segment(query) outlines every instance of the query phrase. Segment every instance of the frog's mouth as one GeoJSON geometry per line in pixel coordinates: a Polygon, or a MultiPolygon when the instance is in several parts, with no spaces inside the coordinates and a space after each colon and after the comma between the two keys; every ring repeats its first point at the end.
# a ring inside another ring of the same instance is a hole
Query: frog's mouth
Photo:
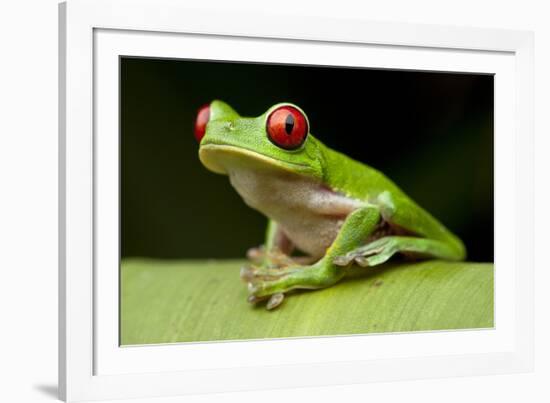
{"type": "Polygon", "coordinates": [[[314,175],[314,170],[307,165],[288,162],[266,156],[245,148],[222,144],[214,144],[210,143],[201,145],[199,152],[199,159],[206,168],[216,173],[228,175],[232,170],[243,169],[249,169],[273,171],[286,171],[290,173],[309,175],[314,175]]]}

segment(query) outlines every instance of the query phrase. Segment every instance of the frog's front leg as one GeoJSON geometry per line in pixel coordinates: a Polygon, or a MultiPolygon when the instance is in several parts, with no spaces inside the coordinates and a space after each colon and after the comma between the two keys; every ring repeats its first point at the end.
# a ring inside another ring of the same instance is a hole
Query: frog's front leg
{"type": "MultiPolygon", "coordinates": [[[[251,248],[247,251],[247,257],[253,264],[265,269],[287,267],[285,266],[300,264],[300,265],[312,263],[314,260],[309,256],[291,256],[295,246],[282,230],[278,223],[269,219],[266,234],[265,241],[262,246],[251,248]]],[[[248,266],[243,268],[243,273],[256,270],[254,267],[248,266]]]]}
{"type": "Polygon", "coordinates": [[[269,267],[276,267],[285,266],[290,263],[290,255],[294,248],[294,246],[275,221],[269,219],[266,231],[265,241],[262,246],[252,248],[247,251],[247,258],[255,264],[268,268],[269,267]]]}
{"type": "Polygon", "coordinates": [[[370,234],[376,229],[381,217],[378,207],[369,205],[355,210],[345,220],[336,238],[327,251],[324,257],[314,264],[305,266],[293,265],[278,269],[261,269],[247,273],[248,277],[249,301],[254,302],[264,299],[269,298],[268,309],[272,309],[281,303],[285,292],[295,289],[315,289],[328,287],[339,281],[345,274],[346,268],[334,264],[333,259],[349,252],[361,245],[370,234]]]}

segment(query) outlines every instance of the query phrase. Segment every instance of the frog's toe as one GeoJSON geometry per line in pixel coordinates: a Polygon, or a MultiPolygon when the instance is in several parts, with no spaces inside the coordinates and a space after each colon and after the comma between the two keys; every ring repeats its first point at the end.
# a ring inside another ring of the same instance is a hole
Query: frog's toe
{"type": "Polygon", "coordinates": [[[253,279],[255,270],[254,267],[250,266],[242,266],[240,270],[240,276],[241,280],[247,283],[253,279]]]}
{"type": "Polygon", "coordinates": [[[268,263],[267,264],[268,267],[275,268],[287,267],[288,266],[295,265],[293,258],[277,249],[273,249],[268,251],[265,256],[268,263]]]}
{"type": "Polygon", "coordinates": [[[354,261],[354,257],[347,254],[345,255],[337,256],[333,259],[333,263],[334,265],[344,267],[349,265],[354,261]]]}
{"type": "Polygon", "coordinates": [[[263,246],[258,246],[260,247],[255,247],[248,249],[246,255],[249,260],[256,264],[261,264],[264,259],[266,254],[265,250],[263,246]]]}
{"type": "Polygon", "coordinates": [[[247,258],[253,263],[251,264],[261,265],[265,267],[273,268],[277,268],[289,266],[295,264],[295,262],[293,258],[276,248],[272,249],[266,250],[264,246],[257,247],[251,248],[246,253],[247,258]]]}
{"type": "Polygon", "coordinates": [[[267,300],[266,309],[268,310],[272,310],[278,307],[283,302],[284,298],[284,293],[275,293],[277,294],[262,296],[250,295],[247,299],[248,303],[255,304],[267,300]]]}
{"type": "Polygon", "coordinates": [[[366,258],[367,254],[363,253],[356,252],[352,253],[349,253],[345,255],[335,257],[333,260],[333,264],[337,266],[345,267],[351,264],[355,263],[363,267],[368,266],[368,259],[366,258]]]}
{"type": "Polygon", "coordinates": [[[372,250],[373,251],[358,252],[336,257],[333,261],[335,265],[344,267],[354,263],[362,267],[374,266],[382,263],[389,259],[390,255],[385,254],[380,251],[372,250]]]}
{"type": "Polygon", "coordinates": [[[282,293],[276,293],[271,296],[268,301],[266,305],[266,309],[268,310],[272,310],[276,308],[283,302],[284,298],[284,294],[282,293]]]}
{"type": "Polygon", "coordinates": [[[268,268],[251,266],[243,266],[240,271],[240,276],[243,281],[247,283],[252,283],[264,281],[274,280],[278,279],[292,271],[285,269],[268,268]]]}
{"type": "Polygon", "coordinates": [[[340,266],[347,266],[353,263],[355,263],[363,267],[372,266],[379,264],[386,260],[386,254],[391,255],[393,252],[389,250],[389,243],[386,237],[382,239],[356,249],[344,255],[338,256],[333,259],[333,264],[340,266]]]}
{"type": "Polygon", "coordinates": [[[247,299],[248,302],[252,304],[255,304],[261,301],[263,301],[270,297],[267,296],[261,297],[254,295],[249,295],[247,299]]]}

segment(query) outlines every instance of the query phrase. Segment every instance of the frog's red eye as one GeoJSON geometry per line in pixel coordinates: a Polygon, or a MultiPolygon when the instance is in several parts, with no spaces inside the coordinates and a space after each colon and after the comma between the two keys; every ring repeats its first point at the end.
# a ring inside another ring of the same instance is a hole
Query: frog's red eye
{"type": "Polygon", "coordinates": [[[198,142],[200,143],[205,134],[207,124],[209,120],[210,116],[210,108],[209,104],[204,105],[198,110],[197,115],[195,122],[194,129],[194,134],[198,142]]]}
{"type": "Polygon", "coordinates": [[[291,150],[299,148],[304,142],[307,136],[309,130],[307,120],[303,113],[296,108],[291,106],[282,106],[272,111],[268,118],[266,127],[269,139],[276,145],[284,149],[291,150]]]}

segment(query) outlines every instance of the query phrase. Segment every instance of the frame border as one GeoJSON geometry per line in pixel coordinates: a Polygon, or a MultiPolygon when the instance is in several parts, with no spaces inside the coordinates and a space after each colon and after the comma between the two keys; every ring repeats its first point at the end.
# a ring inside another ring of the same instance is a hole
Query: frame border
{"type": "Polygon", "coordinates": [[[157,396],[259,389],[277,386],[289,387],[363,383],[362,373],[376,368],[377,374],[371,381],[402,380],[403,376],[393,374],[397,362],[402,370],[410,373],[409,379],[439,376],[458,376],[532,371],[534,366],[534,230],[534,201],[533,32],[355,20],[292,17],[276,20],[273,15],[241,14],[228,17],[226,12],[192,10],[169,0],[72,0],[59,4],[59,386],[60,398],[66,401],[157,396]],[[514,180],[516,192],[516,217],[521,216],[524,230],[515,234],[516,243],[523,253],[514,261],[517,275],[516,347],[514,352],[359,362],[348,362],[285,366],[284,371],[298,374],[306,370],[316,374],[316,382],[303,382],[297,375],[294,382],[282,384],[268,381],[277,377],[282,367],[262,367],[261,377],[256,368],[243,368],[238,371],[224,369],[151,374],[133,374],[113,376],[96,376],[92,375],[94,326],[93,299],[94,292],[93,259],[93,138],[92,134],[94,93],[93,80],[94,29],[99,28],[139,31],[183,33],[338,43],[372,44],[420,48],[469,50],[514,53],[516,62],[515,78],[517,85],[516,112],[517,125],[516,146],[517,171],[514,180]],[[451,362],[453,367],[444,373],[438,370],[451,362]],[[428,362],[427,366],[418,370],[419,361],[428,362]],[[344,376],[352,370],[358,374],[354,377],[344,376]],[[221,382],[208,385],[214,377],[221,382]]]}

